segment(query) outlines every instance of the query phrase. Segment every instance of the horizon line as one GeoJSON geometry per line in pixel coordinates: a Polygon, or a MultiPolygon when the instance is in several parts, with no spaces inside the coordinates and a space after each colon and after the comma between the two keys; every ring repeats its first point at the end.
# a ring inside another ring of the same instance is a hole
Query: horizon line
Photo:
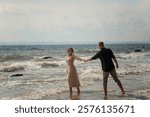
{"type": "MultiPolygon", "coordinates": [[[[59,43],[58,42],[54,43],[56,42],[50,43],[51,42],[47,43],[42,43],[38,42],[34,43],[1,43],[0,41],[0,45],[83,45],[81,44],[85,45],[89,45],[92,44],[90,45],[97,44],[98,44],[98,42],[94,42],[88,43],[80,42],[78,43],[79,42],[75,43],[61,43],[63,42],[59,43]]],[[[138,42],[107,42],[106,40],[105,44],[150,44],[150,41],[138,42]]]]}
{"type": "MultiPolygon", "coordinates": [[[[80,42],[69,42],[63,41],[65,42],[0,42],[0,45],[69,45],[84,44],[98,44],[100,41],[95,42],[97,41],[80,42]]],[[[108,41],[100,40],[102,41],[106,44],[150,44],[150,40],[140,41],[110,41],[112,42],[108,41]]]]}

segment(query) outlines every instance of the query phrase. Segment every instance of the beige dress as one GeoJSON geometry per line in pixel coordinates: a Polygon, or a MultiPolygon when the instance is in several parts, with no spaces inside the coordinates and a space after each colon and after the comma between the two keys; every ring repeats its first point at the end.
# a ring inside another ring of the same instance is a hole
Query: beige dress
{"type": "Polygon", "coordinates": [[[67,73],[68,79],[69,87],[79,87],[80,85],[80,83],[76,68],[74,64],[74,60],[76,59],[81,60],[83,60],[79,58],[74,55],[70,56],[71,57],[67,56],[66,58],[67,66],[67,73]]]}

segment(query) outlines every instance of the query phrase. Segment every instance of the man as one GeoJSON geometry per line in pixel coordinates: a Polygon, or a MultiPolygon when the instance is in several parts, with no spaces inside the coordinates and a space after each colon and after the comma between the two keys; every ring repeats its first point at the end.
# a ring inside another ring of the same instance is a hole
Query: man
{"type": "Polygon", "coordinates": [[[84,61],[88,62],[86,61],[91,61],[97,59],[98,57],[101,61],[102,68],[103,72],[103,85],[105,97],[107,97],[107,83],[109,74],[111,74],[111,75],[116,83],[117,83],[121,90],[121,93],[124,94],[125,94],[125,92],[121,83],[117,76],[114,64],[112,60],[113,59],[116,64],[116,68],[120,67],[118,65],[118,64],[117,60],[113,53],[111,49],[105,48],[104,44],[105,43],[101,42],[99,44],[99,48],[102,49],[91,58],[84,61]]]}

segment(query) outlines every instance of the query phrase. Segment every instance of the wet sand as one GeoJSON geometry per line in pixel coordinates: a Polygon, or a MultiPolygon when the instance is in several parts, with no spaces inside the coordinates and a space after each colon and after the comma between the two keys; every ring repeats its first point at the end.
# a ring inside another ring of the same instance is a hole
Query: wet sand
{"type": "Polygon", "coordinates": [[[110,76],[108,82],[108,94],[107,98],[105,97],[104,96],[103,89],[103,85],[102,80],[96,80],[94,84],[88,86],[82,87],[81,85],[81,94],[79,95],[77,95],[77,92],[75,88],[72,90],[74,91],[72,96],[69,95],[69,91],[65,91],[59,94],[55,95],[51,95],[44,97],[43,96],[43,100],[149,100],[150,98],[150,74],[149,72],[145,72],[145,73],[134,75],[127,75],[123,77],[120,76],[119,78],[121,81],[123,85],[126,92],[126,94],[122,96],[120,90],[118,86],[113,80],[110,76]]]}

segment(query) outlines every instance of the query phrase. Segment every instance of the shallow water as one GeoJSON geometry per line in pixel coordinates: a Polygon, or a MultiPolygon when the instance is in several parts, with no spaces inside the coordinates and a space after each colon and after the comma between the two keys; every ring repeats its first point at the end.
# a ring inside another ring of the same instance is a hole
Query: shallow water
{"type": "MultiPolygon", "coordinates": [[[[68,90],[68,86],[66,72],[66,61],[65,63],[66,49],[69,47],[73,47],[76,55],[84,58],[88,58],[93,56],[98,50],[95,45],[49,45],[29,46],[25,45],[23,46],[0,46],[0,99],[41,99],[48,95],[55,95],[64,91],[68,90]],[[17,77],[10,77],[15,74],[23,74],[23,76],[17,77]],[[43,58],[47,57],[47,59],[43,58]]],[[[150,57],[150,48],[149,44],[140,44],[126,45],[122,45],[116,44],[118,45],[107,45],[107,47],[111,47],[118,60],[119,64],[119,68],[117,71],[119,76],[122,77],[130,75],[136,75],[147,72],[150,72],[150,57]],[[140,48],[141,52],[135,52],[133,51],[140,48]]],[[[98,60],[87,63],[77,61],[75,62],[80,78],[82,86],[87,86],[94,83],[98,79],[102,79],[102,74],[100,61],[98,60]]]]}

